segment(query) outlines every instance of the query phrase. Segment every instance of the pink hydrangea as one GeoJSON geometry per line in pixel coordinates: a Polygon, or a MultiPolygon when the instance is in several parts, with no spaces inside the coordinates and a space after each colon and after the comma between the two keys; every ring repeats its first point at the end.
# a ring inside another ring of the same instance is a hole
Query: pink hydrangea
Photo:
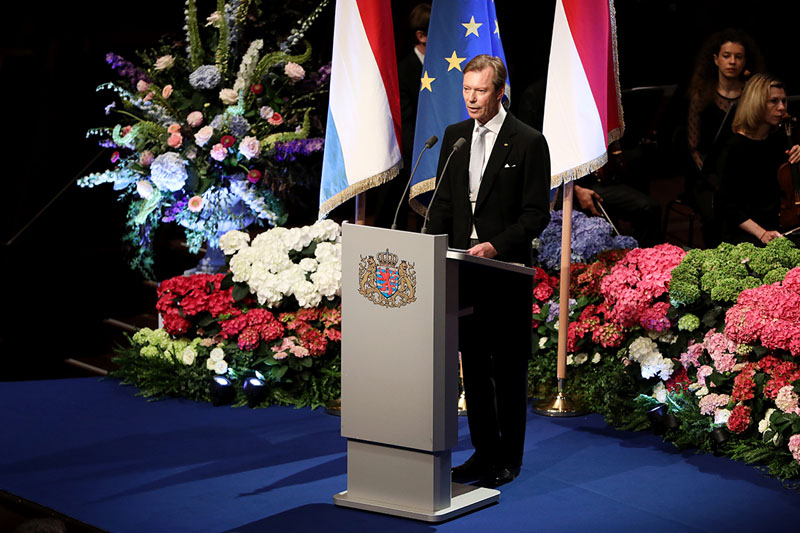
{"type": "Polygon", "coordinates": [[[718,408],[726,407],[730,401],[730,396],[725,394],[716,394],[712,393],[705,396],[699,401],[699,406],[701,414],[708,416],[713,415],[718,408]]]}
{"type": "Polygon", "coordinates": [[[767,285],[745,290],[740,294],[735,305],[727,313],[725,319],[725,328],[727,336],[734,342],[750,344],[759,341],[765,348],[786,350],[794,356],[800,355],[800,285],[800,266],[788,272],[785,282],[767,285]]]}
{"type": "Polygon", "coordinates": [[[601,281],[601,292],[610,309],[609,320],[621,327],[631,327],[641,323],[643,327],[660,331],[670,326],[665,316],[670,304],[655,301],[667,292],[672,269],[680,263],[686,253],[680,248],[670,244],[662,244],[651,248],[633,249],[611,269],[610,273],[601,281]]]}
{"type": "Polygon", "coordinates": [[[780,389],[776,398],[775,403],[778,408],[785,413],[790,414],[792,413],[800,415],[800,406],[798,406],[798,396],[794,391],[792,385],[787,385],[780,389]]]}
{"type": "Polygon", "coordinates": [[[788,447],[794,458],[800,464],[800,434],[791,436],[789,439],[788,447]]]}

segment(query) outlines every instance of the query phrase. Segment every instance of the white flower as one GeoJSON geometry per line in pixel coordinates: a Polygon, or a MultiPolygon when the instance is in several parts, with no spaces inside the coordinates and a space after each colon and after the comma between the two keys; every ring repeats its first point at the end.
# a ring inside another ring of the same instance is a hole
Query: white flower
{"type": "Polygon", "coordinates": [[[715,411],[714,419],[714,423],[719,425],[723,425],[727,423],[729,418],[731,414],[731,411],[727,409],[719,409],[715,411]]]}
{"type": "Polygon", "coordinates": [[[594,364],[595,364],[599,363],[601,359],[601,355],[599,352],[595,352],[592,358],[591,362],[594,364]]]}
{"type": "Polygon", "coordinates": [[[316,272],[312,273],[310,277],[317,290],[321,295],[331,299],[335,296],[341,294],[341,267],[338,263],[329,262],[320,264],[316,272]]]}
{"type": "Polygon", "coordinates": [[[271,107],[267,106],[262,106],[260,109],[259,113],[262,119],[267,120],[270,118],[274,115],[274,111],[271,107]]]}
{"type": "Polygon", "coordinates": [[[214,370],[215,361],[209,358],[209,359],[206,360],[206,368],[209,370],[214,370]]]}
{"type": "Polygon", "coordinates": [[[548,338],[546,337],[540,337],[539,342],[539,348],[541,349],[545,348],[548,338]]]}
{"type": "Polygon", "coordinates": [[[705,396],[709,394],[709,389],[705,386],[701,386],[700,388],[696,390],[695,394],[697,397],[701,397],[705,396]]]}
{"type": "Polygon", "coordinates": [[[309,272],[314,272],[317,270],[318,264],[316,260],[309,257],[307,257],[300,260],[299,265],[304,271],[309,272]]]}
{"type": "Polygon", "coordinates": [[[212,349],[209,355],[210,359],[216,362],[219,361],[223,360],[225,356],[224,350],[220,347],[214,347],[216,348],[212,349]]]}
{"type": "Polygon", "coordinates": [[[288,77],[294,81],[298,81],[304,79],[305,73],[303,67],[296,63],[292,62],[287,62],[284,68],[285,73],[288,77]]]}
{"type": "Polygon", "coordinates": [[[239,151],[247,160],[258,157],[261,148],[259,140],[255,137],[251,136],[247,136],[242,139],[239,145],[239,151]]]}
{"type": "Polygon", "coordinates": [[[155,61],[154,68],[156,70],[163,70],[171,68],[174,64],[175,60],[173,56],[168,54],[160,57],[155,61]]]}
{"type": "Polygon", "coordinates": [[[665,403],[667,396],[667,390],[663,382],[659,381],[654,387],[653,390],[652,397],[656,399],[661,403],[665,403]]]}
{"type": "Polygon", "coordinates": [[[214,364],[213,369],[216,374],[221,375],[226,373],[228,369],[228,365],[226,361],[222,360],[218,361],[217,360],[214,364]]]}
{"type": "Polygon", "coordinates": [[[212,126],[206,125],[199,130],[194,134],[195,143],[199,146],[204,146],[209,141],[213,134],[214,130],[212,126]]]}
{"type": "Polygon", "coordinates": [[[154,189],[152,183],[146,180],[139,180],[136,185],[137,193],[144,199],[149,199],[152,197],[154,189]]]}
{"type": "Polygon", "coordinates": [[[566,360],[566,364],[570,366],[574,365],[574,358],[572,354],[568,354],[566,360]]]}
{"type": "Polygon", "coordinates": [[[232,89],[228,88],[224,88],[219,92],[219,97],[222,102],[227,105],[234,105],[238,100],[238,92],[232,89]]]}
{"type": "Polygon", "coordinates": [[[205,26],[208,27],[208,26],[219,27],[223,16],[219,11],[214,11],[211,15],[207,17],[207,22],[205,26]]]}
{"type": "Polygon", "coordinates": [[[770,426],[770,418],[777,409],[771,408],[766,411],[764,418],[759,422],[758,427],[758,431],[762,434],[768,430],[770,426]]]}
{"type": "Polygon", "coordinates": [[[182,353],[182,362],[186,365],[193,365],[197,356],[197,352],[193,346],[187,346],[182,353]]]}
{"type": "Polygon", "coordinates": [[[288,249],[296,251],[302,251],[305,247],[309,246],[312,241],[312,238],[307,228],[292,228],[280,236],[282,240],[288,249]]]}
{"type": "Polygon", "coordinates": [[[250,240],[250,236],[248,233],[236,230],[231,230],[222,235],[219,241],[220,249],[227,255],[231,255],[248,246],[250,240]]]}
{"type": "Polygon", "coordinates": [[[588,360],[588,354],[583,352],[575,355],[574,360],[576,365],[578,365],[582,364],[588,360]]]}

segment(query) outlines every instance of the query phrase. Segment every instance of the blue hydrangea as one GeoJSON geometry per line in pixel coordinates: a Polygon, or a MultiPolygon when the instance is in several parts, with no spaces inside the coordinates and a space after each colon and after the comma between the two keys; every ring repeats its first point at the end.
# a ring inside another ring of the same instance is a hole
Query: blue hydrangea
{"type": "MultiPolygon", "coordinates": [[[[612,226],[604,219],[600,217],[590,217],[579,211],[574,211],[572,215],[572,236],[571,261],[588,263],[595,260],[598,254],[606,250],[617,249],[635,248],[639,245],[634,238],[627,236],[614,236],[612,226]]],[[[539,244],[537,252],[539,262],[549,269],[559,269],[561,259],[561,232],[563,215],[562,211],[554,211],[551,215],[551,220],[539,238],[539,244]]]]}
{"type": "Polygon", "coordinates": [[[251,127],[249,123],[243,116],[237,115],[232,115],[229,120],[229,127],[231,134],[235,136],[240,138],[244,136],[249,132],[251,127]]]}
{"type": "Polygon", "coordinates": [[[218,68],[214,65],[202,65],[189,75],[189,80],[191,85],[196,89],[213,89],[221,82],[221,74],[218,68]]]}
{"type": "Polygon", "coordinates": [[[221,114],[217,114],[212,120],[210,124],[212,128],[216,131],[218,131],[222,129],[225,123],[224,116],[221,114]]]}
{"type": "Polygon", "coordinates": [[[151,181],[162,191],[169,191],[173,192],[178,191],[184,186],[187,178],[186,162],[175,152],[170,152],[159,155],[155,158],[151,165],[151,181]]]}

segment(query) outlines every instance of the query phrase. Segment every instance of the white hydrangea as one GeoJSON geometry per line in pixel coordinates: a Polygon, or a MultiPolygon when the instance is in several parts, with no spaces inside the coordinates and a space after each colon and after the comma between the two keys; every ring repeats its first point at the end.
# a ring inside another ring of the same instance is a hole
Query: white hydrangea
{"type": "Polygon", "coordinates": [[[248,233],[237,230],[232,230],[225,233],[219,240],[220,248],[226,255],[231,255],[237,252],[241,249],[248,246],[250,242],[250,237],[248,233]]]}
{"type": "Polygon", "coordinates": [[[310,275],[311,281],[315,286],[321,295],[331,299],[341,293],[341,281],[342,274],[341,269],[341,265],[333,262],[328,262],[319,265],[317,271],[310,275]]]}
{"type": "Polygon", "coordinates": [[[659,401],[661,403],[666,403],[667,391],[666,387],[662,381],[660,381],[654,386],[653,390],[652,397],[659,401]]]}
{"type": "Polygon", "coordinates": [[[301,228],[293,228],[283,233],[281,236],[283,242],[289,250],[300,251],[310,245],[313,239],[307,227],[301,228]]]}
{"type": "Polygon", "coordinates": [[[299,265],[304,271],[312,273],[316,271],[318,267],[318,262],[313,258],[307,257],[302,259],[299,263],[299,265]]]}
{"type": "Polygon", "coordinates": [[[662,357],[657,345],[654,341],[644,335],[634,340],[631,344],[629,350],[629,359],[640,364],[642,378],[648,379],[655,376],[659,376],[661,380],[666,381],[671,376],[674,366],[674,362],[667,358],[662,357]]]}
{"type": "Polygon", "coordinates": [[[213,369],[216,374],[221,375],[226,373],[228,369],[228,365],[226,361],[222,360],[214,362],[214,366],[213,369]]]}
{"type": "Polygon", "coordinates": [[[223,360],[225,356],[224,350],[220,347],[214,347],[216,348],[212,349],[209,356],[211,360],[215,361],[215,362],[223,360]]]}
{"type": "Polygon", "coordinates": [[[731,411],[727,409],[719,409],[715,412],[714,419],[714,423],[719,425],[723,425],[727,423],[731,415],[731,411]]]}
{"type": "Polygon", "coordinates": [[[192,346],[187,346],[182,353],[182,359],[181,357],[183,363],[188,366],[194,364],[195,360],[197,356],[197,350],[192,346]]]}

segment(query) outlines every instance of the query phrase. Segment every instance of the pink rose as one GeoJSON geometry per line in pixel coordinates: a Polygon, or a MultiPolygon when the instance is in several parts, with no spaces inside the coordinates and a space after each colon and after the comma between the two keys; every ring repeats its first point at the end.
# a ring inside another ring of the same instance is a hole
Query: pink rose
{"type": "Polygon", "coordinates": [[[227,150],[222,144],[218,143],[212,147],[211,152],[211,157],[216,160],[220,161],[224,160],[227,155],[227,150]]]}
{"type": "Polygon", "coordinates": [[[220,91],[219,95],[220,99],[224,104],[229,105],[234,105],[238,100],[238,92],[232,89],[226,88],[220,91]]]}
{"type": "Polygon", "coordinates": [[[146,92],[149,88],[149,84],[143,80],[139,80],[137,83],[136,88],[138,92],[146,92]]]}
{"type": "Polygon", "coordinates": [[[188,210],[195,213],[200,211],[203,207],[203,200],[201,196],[196,195],[191,198],[188,203],[188,210]]]}
{"type": "Polygon", "coordinates": [[[182,138],[181,134],[176,132],[176,133],[171,134],[167,142],[168,145],[173,148],[177,148],[181,146],[182,142],[182,138]]]}
{"type": "Polygon", "coordinates": [[[251,136],[247,136],[242,139],[239,145],[239,152],[248,160],[259,156],[260,150],[260,144],[259,140],[255,137],[251,136]]]}
{"type": "Polygon", "coordinates": [[[305,73],[303,67],[296,63],[292,62],[288,62],[284,69],[285,73],[288,77],[294,81],[298,81],[304,79],[305,73]]]}
{"type": "Polygon", "coordinates": [[[171,55],[166,55],[159,57],[156,61],[154,65],[155,70],[164,70],[169,68],[173,66],[175,61],[174,57],[171,55]]]}
{"type": "Polygon", "coordinates": [[[203,126],[194,136],[196,145],[203,147],[209,140],[213,134],[214,129],[210,126],[203,126]]]}
{"type": "Polygon", "coordinates": [[[168,99],[172,93],[173,91],[173,86],[171,85],[167,85],[163,87],[162,92],[162,96],[164,99],[168,99]]]}
{"type": "Polygon", "coordinates": [[[275,126],[282,124],[283,120],[282,116],[278,113],[274,112],[272,116],[268,119],[268,123],[275,126]]]}
{"type": "Polygon", "coordinates": [[[202,124],[204,119],[203,114],[199,111],[192,111],[187,117],[187,123],[192,127],[198,127],[202,124]]]}
{"type": "Polygon", "coordinates": [[[172,134],[176,133],[180,131],[180,125],[177,123],[173,123],[167,128],[168,132],[168,133],[172,134]]]}
{"type": "Polygon", "coordinates": [[[154,155],[150,150],[145,150],[140,154],[139,161],[140,165],[144,167],[149,167],[154,159],[154,155]]]}

